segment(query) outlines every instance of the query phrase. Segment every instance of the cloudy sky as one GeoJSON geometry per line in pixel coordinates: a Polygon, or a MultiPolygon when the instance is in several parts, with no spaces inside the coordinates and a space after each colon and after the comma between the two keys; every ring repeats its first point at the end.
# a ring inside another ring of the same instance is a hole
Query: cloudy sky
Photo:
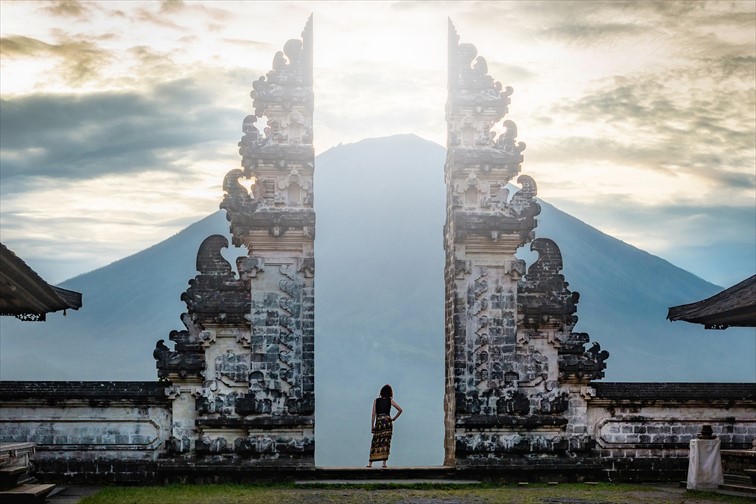
{"type": "Polygon", "coordinates": [[[367,138],[408,132],[445,145],[446,47],[447,16],[455,22],[462,41],[473,43],[487,60],[492,77],[514,88],[509,117],[518,124],[519,139],[528,145],[522,170],[538,181],[539,196],[605,232],[666,259],[722,286],[756,273],[756,1],[621,2],[513,1],[489,2],[160,2],[156,1],[44,2],[0,0],[0,239],[54,284],[138,251],[169,236],[218,208],[223,174],[240,164],[237,148],[242,118],[251,111],[251,82],[270,69],[273,55],[290,38],[298,37],[310,13],[314,14],[315,40],[316,152],[367,138]]]}

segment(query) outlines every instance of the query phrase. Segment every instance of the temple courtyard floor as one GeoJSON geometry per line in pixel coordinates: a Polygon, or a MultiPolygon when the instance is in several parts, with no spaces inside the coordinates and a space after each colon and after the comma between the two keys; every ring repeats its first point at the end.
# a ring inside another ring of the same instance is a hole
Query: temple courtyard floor
{"type": "Polygon", "coordinates": [[[371,504],[609,504],[631,503],[668,504],[721,503],[756,503],[756,496],[688,491],[678,485],[583,484],[475,485],[441,484],[394,484],[384,481],[379,484],[343,485],[333,482],[325,484],[247,485],[178,485],[135,487],[63,487],[46,501],[51,504],[140,504],[144,503],[179,504],[287,504],[291,503],[316,504],[324,503],[371,504]]]}

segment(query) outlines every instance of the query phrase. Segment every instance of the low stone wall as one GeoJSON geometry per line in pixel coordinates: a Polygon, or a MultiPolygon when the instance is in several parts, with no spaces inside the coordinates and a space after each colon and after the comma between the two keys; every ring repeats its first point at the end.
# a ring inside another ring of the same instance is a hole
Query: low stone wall
{"type": "MultiPolygon", "coordinates": [[[[587,480],[630,481],[673,481],[686,479],[689,443],[705,424],[710,424],[725,450],[748,450],[756,436],[756,384],[634,383],[605,383],[595,382],[580,395],[579,415],[570,418],[574,426],[554,426],[566,440],[565,449],[551,453],[510,453],[505,457],[494,457],[473,467],[457,465],[456,470],[462,478],[468,473],[479,478],[544,481],[587,480]],[[572,450],[568,439],[574,436],[587,439],[582,450],[572,450]]],[[[35,473],[41,480],[53,482],[143,482],[222,477],[223,453],[197,451],[183,455],[168,454],[172,424],[172,401],[166,394],[166,384],[155,382],[0,382],[0,443],[36,443],[35,473]]],[[[253,479],[265,478],[265,471],[256,471],[253,463],[235,464],[226,466],[227,471],[236,468],[253,479]]],[[[283,478],[302,473],[297,467],[278,468],[273,477],[283,478]]],[[[483,433],[498,426],[474,426],[483,433]]],[[[526,435],[533,426],[524,425],[517,427],[526,435]]],[[[198,428],[219,428],[223,425],[203,425],[198,428]]],[[[244,475],[234,473],[227,476],[233,479],[244,475]]]]}
{"type": "Polygon", "coordinates": [[[702,383],[597,383],[592,384],[596,393],[588,402],[587,416],[589,432],[596,444],[594,451],[601,459],[606,478],[611,481],[671,481],[685,479],[688,464],[689,444],[705,424],[711,425],[714,433],[721,441],[723,449],[748,449],[756,435],[756,384],[702,383]]]}
{"type": "Polygon", "coordinates": [[[143,482],[155,479],[158,456],[164,451],[171,427],[171,405],[165,394],[165,385],[157,382],[12,382],[0,382],[0,443],[32,442],[37,444],[34,463],[36,476],[43,481],[92,481],[143,482]]]}

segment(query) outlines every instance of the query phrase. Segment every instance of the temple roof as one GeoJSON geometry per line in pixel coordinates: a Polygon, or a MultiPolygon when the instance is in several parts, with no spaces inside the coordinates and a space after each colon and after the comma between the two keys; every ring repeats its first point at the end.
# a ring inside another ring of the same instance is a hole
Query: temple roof
{"type": "Polygon", "coordinates": [[[0,315],[11,315],[23,320],[44,321],[46,313],[69,309],[78,310],[82,305],[82,297],[81,293],[76,292],[49,285],[21,259],[4,245],[0,242],[0,315]]]}
{"type": "Polygon", "coordinates": [[[669,309],[667,317],[670,321],[682,320],[693,323],[703,324],[708,329],[724,329],[731,326],[740,327],[756,327],[756,274],[749,278],[709,298],[693,303],[671,307],[669,309]]]}

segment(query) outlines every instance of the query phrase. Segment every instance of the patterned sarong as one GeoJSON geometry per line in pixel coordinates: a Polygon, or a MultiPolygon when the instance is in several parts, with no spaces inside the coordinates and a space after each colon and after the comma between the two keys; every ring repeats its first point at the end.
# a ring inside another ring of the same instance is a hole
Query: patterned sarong
{"type": "Polygon", "coordinates": [[[383,461],[388,460],[389,456],[392,436],[392,421],[389,415],[378,415],[373,432],[369,461],[383,461]]]}

